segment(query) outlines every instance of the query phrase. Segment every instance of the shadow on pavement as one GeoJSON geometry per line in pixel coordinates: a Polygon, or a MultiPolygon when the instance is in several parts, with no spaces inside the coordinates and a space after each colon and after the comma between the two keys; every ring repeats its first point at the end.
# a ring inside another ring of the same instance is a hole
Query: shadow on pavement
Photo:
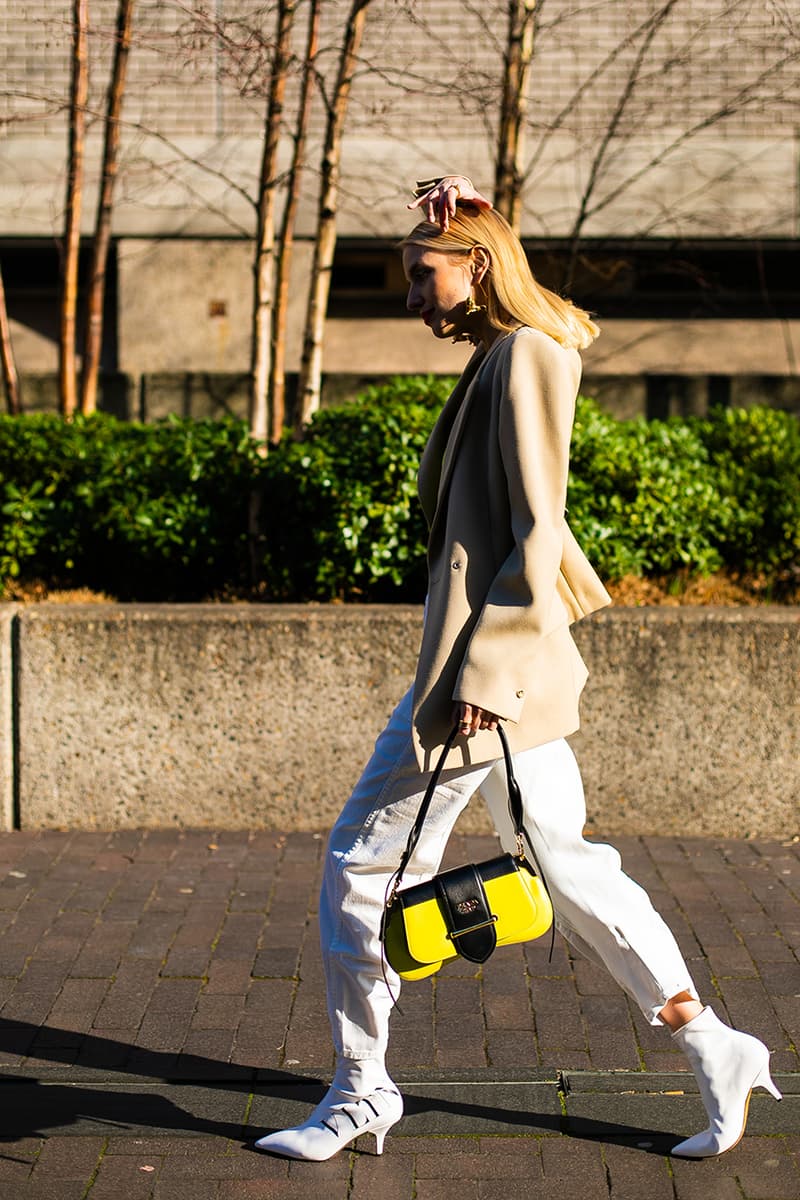
{"type": "MultiPolygon", "coordinates": [[[[193,1136],[203,1135],[243,1141],[281,1126],[249,1125],[251,1096],[257,1108],[271,1101],[290,1101],[308,1111],[324,1095],[325,1085],[320,1079],[287,1071],[255,1069],[198,1056],[153,1051],[108,1038],[0,1019],[0,1052],[27,1055],[54,1065],[45,1078],[37,1077],[35,1068],[0,1070],[0,1087],[4,1116],[0,1142],[11,1142],[27,1137],[71,1133],[126,1136],[164,1131],[193,1136]]],[[[516,1110],[505,1105],[478,1104],[445,1097],[405,1095],[406,1115],[416,1137],[431,1131],[413,1129],[427,1113],[434,1117],[435,1132],[446,1132],[451,1119],[463,1135],[466,1122],[473,1137],[502,1123],[505,1132],[562,1134],[577,1139],[637,1147],[647,1153],[664,1155],[679,1138],[678,1134],[559,1113],[516,1110]]],[[[291,1121],[304,1119],[299,1110],[293,1107],[291,1121]]]]}

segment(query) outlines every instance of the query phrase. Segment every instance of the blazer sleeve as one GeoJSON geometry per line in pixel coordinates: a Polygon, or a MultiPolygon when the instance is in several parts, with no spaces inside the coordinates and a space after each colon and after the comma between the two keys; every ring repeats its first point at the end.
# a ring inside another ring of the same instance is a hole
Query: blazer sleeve
{"type": "Polygon", "coordinates": [[[568,619],[555,589],[563,550],[563,534],[571,435],[580,369],[579,356],[538,331],[525,329],[514,335],[495,375],[493,402],[498,405],[498,445],[507,486],[514,546],[494,578],[472,631],[452,699],[478,705],[508,720],[518,721],[525,702],[526,686],[531,677],[541,639],[568,619]]]}

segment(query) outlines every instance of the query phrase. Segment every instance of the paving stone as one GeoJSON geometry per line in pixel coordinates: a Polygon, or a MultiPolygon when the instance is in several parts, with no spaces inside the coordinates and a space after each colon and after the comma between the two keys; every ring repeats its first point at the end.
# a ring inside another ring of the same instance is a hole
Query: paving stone
{"type": "MultiPolygon", "coordinates": [[[[188,1157],[169,1156],[165,1160],[160,1177],[161,1181],[173,1180],[181,1182],[192,1180],[244,1180],[249,1179],[279,1181],[288,1179],[290,1164],[286,1160],[236,1145],[228,1146],[226,1153],[201,1152],[188,1157]]],[[[336,1170],[346,1169],[347,1155],[337,1161],[336,1170]]]]}
{"type": "MultiPolygon", "coordinates": [[[[312,1180],[252,1180],[220,1182],[218,1193],[219,1200],[308,1200],[314,1185],[312,1180]]],[[[329,1180],[325,1189],[326,1200],[347,1200],[350,1185],[343,1178],[336,1188],[329,1180]]]]}
{"type": "Polygon", "coordinates": [[[408,1200],[414,1193],[415,1160],[411,1155],[394,1155],[387,1138],[385,1153],[379,1157],[362,1154],[355,1156],[352,1172],[352,1189],[349,1200],[408,1200]]]}
{"type": "Polygon", "coordinates": [[[544,1180],[544,1186],[549,1194],[564,1189],[573,1194],[600,1198],[608,1194],[606,1174],[600,1146],[567,1139],[544,1138],[541,1142],[542,1165],[544,1180]]]}
{"type": "Polygon", "coordinates": [[[700,1161],[692,1161],[676,1159],[670,1161],[676,1200],[742,1200],[742,1192],[731,1168],[730,1156],[727,1155],[720,1159],[711,1159],[700,1161]]]}
{"type": "Polygon", "coordinates": [[[36,1180],[44,1176],[55,1176],[62,1180],[86,1180],[91,1176],[104,1151],[105,1139],[97,1136],[71,1137],[60,1137],[56,1135],[48,1138],[43,1144],[35,1163],[36,1180]]]}
{"type": "Polygon", "coordinates": [[[796,1200],[800,1193],[800,1173],[780,1140],[775,1137],[749,1136],[737,1147],[735,1165],[736,1177],[748,1200],[796,1200]]]}
{"type": "Polygon", "coordinates": [[[632,1028],[625,1032],[599,1029],[595,1032],[587,1017],[587,1028],[589,1036],[589,1051],[593,1067],[614,1069],[623,1068],[635,1068],[640,1065],[640,1056],[632,1028]]]}
{"type": "Polygon", "coordinates": [[[674,1200],[673,1180],[670,1164],[662,1155],[642,1152],[650,1147],[609,1144],[604,1147],[604,1157],[610,1194],[614,1200],[657,1200],[674,1200]]]}
{"type": "Polygon", "coordinates": [[[218,1194],[218,1182],[214,1180],[194,1180],[189,1183],[173,1180],[162,1181],[158,1179],[153,1194],[153,1200],[217,1200],[218,1194]]]}
{"type": "Polygon", "coordinates": [[[153,1194],[162,1162],[161,1158],[153,1155],[135,1155],[104,1157],[100,1162],[90,1193],[92,1200],[118,1200],[122,1195],[127,1200],[150,1200],[153,1194]]]}
{"type": "Polygon", "coordinates": [[[480,1200],[480,1190],[478,1181],[457,1178],[453,1179],[417,1179],[415,1192],[416,1200],[480,1200]]]}
{"type": "Polygon", "coordinates": [[[528,1065],[535,1068],[539,1061],[535,1038],[530,1030],[518,1030],[504,1029],[499,1031],[488,1031],[486,1035],[486,1050],[488,1065],[500,1073],[506,1068],[528,1065]]]}
{"type": "Polygon", "coordinates": [[[84,1200],[90,1180],[66,1180],[32,1175],[31,1177],[14,1185],[13,1200],[84,1200]]]}
{"type": "Polygon", "coordinates": [[[44,1145],[44,1139],[26,1136],[6,1138],[4,1130],[4,1144],[0,1159],[0,1190],[8,1194],[11,1188],[20,1184],[28,1178],[44,1145]]]}

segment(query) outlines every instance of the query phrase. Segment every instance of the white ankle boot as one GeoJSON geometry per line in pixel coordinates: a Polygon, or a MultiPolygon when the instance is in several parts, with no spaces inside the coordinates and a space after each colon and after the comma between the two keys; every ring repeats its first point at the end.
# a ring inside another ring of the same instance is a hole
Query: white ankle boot
{"type": "Polygon", "coordinates": [[[375,1072],[364,1072],[360,1064],[353,1064],[357,1069],[340,1064],[332,1085],[323,1099],[302,1125],[268,1135],[256,1141],[256,1148],[286,1157],[308,1161],[326,1161],[362,1134],[371,1134],[375,1137],[376,1154],[381,1155],[386,1133],[403,1115],[403,1098],[385,1074],[379,1084],[372,1087],[368,1094],[357,1095],[353,1087],[375,1072]]]}
{"type": "Polygon", "coordinates": [[[751,1091],[756,1087],[764,1087],[779,1101],[782,1097],[771,1078],[769,1070],[769,1050],[759,1039],[725,1026],[708,1007],[672,1035],[686,1055],[700,1088],[700,1093],[710,1121],[708,1128],[675,1146],[670,1153],[676,1157],[703,1158],[721,1154],[736,1145],[744,1133],[751,1091]]]}

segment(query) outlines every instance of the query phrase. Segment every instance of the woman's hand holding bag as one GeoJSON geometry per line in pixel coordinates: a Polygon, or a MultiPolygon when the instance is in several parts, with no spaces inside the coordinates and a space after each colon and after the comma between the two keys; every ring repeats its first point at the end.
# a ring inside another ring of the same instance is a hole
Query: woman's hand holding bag
{"type": "Polygon", "coordinates": [[[497,946],[530,940],[544,934],[554,922],[552,906],[544,883],[526,858],[523,839],[522,800],[503,727],[497,726],[506,765],[510,811],[517,839],[517,854],[506,853],[485,862],[452,869],[410,888],[401,889],[402,876],[415,849],[448,753],[461,729],[457,723],[450,733],[427,788],[396,874],[391,880],[382,921],[381,937],[387,961],[404,980],[420,979],[435,973],[445,962],[459,956],[477,963],[485,962],[497,946]]]}

